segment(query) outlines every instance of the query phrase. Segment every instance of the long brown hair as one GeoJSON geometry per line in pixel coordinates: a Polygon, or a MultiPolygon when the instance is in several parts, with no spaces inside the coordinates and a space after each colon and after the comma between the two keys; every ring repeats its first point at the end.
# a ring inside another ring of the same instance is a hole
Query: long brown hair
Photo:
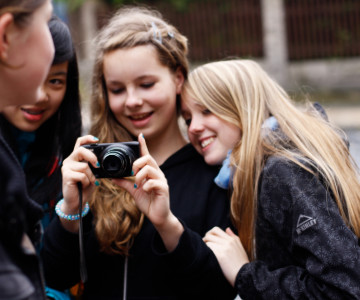
{"type": "Polygon", "coordinates": [[[254,259],[254,236],[259,180],[266,158],[271,155],[276,155],[292,161],[312,173],[319,173],[324,180],[326,186],[333,194],[341,215],[348,226],[360,237],[360,191],[359,170],[350,154],[342,132],[327,121],[314,109],[301,110],[290,98],[288,94],[255,62],[250,60],[230,60],[206,64],[197,68],[189,74],[189,78],[183,89],[183,95],[187,95],[199,102],[220,118],[234,124],[240,128],[242,137],[233,150],[231,156],[231,162],[234,167],[233,190],[231,201],[232,216],[242,242],[249,256],[254,259]],[[281,135],[271,130],[264,135],[263,122],[271,116],[275,116],[281,129],[281,135]]]}
{"type": "MultiPolygon", "coordinates": [[[[117,121],[109,107],[104,80],[103,67],[104,55],[118,49],[127,49],[142,45],[152,45],[157,52],[159,61],[173,72],[180,69],[186,79],[188,71],[187,51],[188,53],[187,39],[174,27],[166,22],[158,11],[143,7],[124,7],[117,12],[100,32],[95,41],[96,50],[93,80],[92,103],[91,109],[93,122],[89,133],[96,136],[103,142],[117,142],[133,140],[135,138],[117,121]],[[156,25],[156,32],[153,30],[156,25]]],[[[135,237],[141,228],[144,217],[137,208],[132,198],[128,193],[106,180],[102,180],[101,187],[96,190],[91,201],[91,207],[95,217],[97,235],[103,251],[109,253],[118,253],[127,255],[135,237]]]]}

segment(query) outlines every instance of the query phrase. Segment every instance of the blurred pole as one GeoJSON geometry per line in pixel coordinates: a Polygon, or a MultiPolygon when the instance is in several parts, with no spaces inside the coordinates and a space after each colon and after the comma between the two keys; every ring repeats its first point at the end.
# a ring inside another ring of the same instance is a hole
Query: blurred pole
{"type": "Polygon", "coordinates": [[[264,68],[283,86],[288,86],[289,82],[288,81],[288,57],[286,37],[286,29],[284,0],[261,0],[262,19],[263,23],[264,55],[264,68]]]}
{"type": "Polygon", "coordinates": [[[92,45],[92,41],[95,36],[97,31],[96,14],[97,5],[97,1],[93,0],[86,0],[83,4],[80,10],[81,29],[82,33],[82,38],[84,42],[83,49],[83,58],[87,61],[93,59],[94,54],[92,50],[93,49],[92,45]]]}

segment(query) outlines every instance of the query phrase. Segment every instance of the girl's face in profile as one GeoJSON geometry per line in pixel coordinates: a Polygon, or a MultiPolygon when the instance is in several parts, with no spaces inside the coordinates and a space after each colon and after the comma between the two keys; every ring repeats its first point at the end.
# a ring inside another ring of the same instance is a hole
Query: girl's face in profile
{"type": "Polygon", "coordinates": [[[218,117],[202,105],[195,100],[186,95],[182,95],[181,107],[182,115],[188,127],[187,131],[190,141],[198,152],[203,156],[207,164],[212,165],[221,165],[227,154],[241,138],[241,134],[240,129],[236,126],[218,117]]]}
{"type": "Polygon", "coordinates": [[[50,71],[45,81],[42,86],[42,95],[34,105],[12,106],[5,107],[3,110],[3,114],[8,121],[14,126],[23,131],[29,132],[37,130],[43,123],[56,113],[62,103],[67,87],[67,82],[68,62],[66,62],[54,65],[50,68],[50,71]]]}
{"type": "Polygon", "coordinates": [[[16,105],[34,103],[40,97],[41,93],[40,87],[45,79],[51,65],[54,53],[54,47],[48,24],[52,14],[52,3],[48,0],[40,7],[35,11],[29,20],[29,24],[21,28],[13,23],[8,26],[7,31],[9,39],[7,56],[4,62],[13,67],[1,67],[3,71],[8,83],[9,92],[5,100],[7,105],[16,105]]]}
{"type": "Polygon", "coordinates": [[[104,57],[103,68],[107,94],[110,108],[114,114],[118,122],[124,126],[132,135],[137,136],[139,133],[143,133],[147,140],[155,138],[163,138],[167,137],[170,139],[174,131],[178,129],[176,107],[176,95],[180,93],[184,79],[180,70],[174,73],[169,70],[170,69],[160,63],[155,47],[151,45],[145,45],[127,49],[118,49],[106,54],[104,57]]]}

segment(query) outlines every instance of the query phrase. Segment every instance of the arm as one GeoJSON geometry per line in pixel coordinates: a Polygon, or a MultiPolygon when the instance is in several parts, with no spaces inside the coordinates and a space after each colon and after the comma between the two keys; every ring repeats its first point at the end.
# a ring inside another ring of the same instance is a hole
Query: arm
{"type": "Polygon", "coordinates": [[[257,229],[257,261],[243,265],[236,278],[236,286],[242,299],[251,299],[255,297],[262,299],[297,299],[301,298],[312,299],[360,299],[360,283],[360,249],[357,238],[344,222],[332,197],[318,178],[293,163],[273,159],[264,169],[259,195],[257,229]]]}
{"type": "MultiPolygon", "coordinates": [[[[79,213],[79,193],[77,183],[81,181],[82,187],[82,191],[84,203],[90,198],[95,182],[95,178],[88,164],[88,162],[97,168],[97,157],[90,151],[80,146],[89,143],[93,143],[98,140],[92,136],[89,135],[78,138],[73,151],[69,157],[64,160],[62,168],[64,202],[60,208],[62,212],[68,215],[75,215],[79,213]]],[[[61,223],[66,230],[74,233],[78,232],[79,226],[79,221],[69,221],[60,217],[61,223]]]]}
{"type": "Polygon", "coordinates": [[[134,182],[124,179],[113,179],[113,182],[124,188],[133,196],[137,206],[149,219],[152,223],[161,237],[167,251],[173,251],[179,242],[180,237],[184,230],[183,226],[180,222],[172,213],[170,209],[169,192],[169,188],[165,176],[155,161],[151,156],[148,151],[144,137],[140,134],[138,139],[140,144],[142,156],[133,163],[133,171],[135,175],[135,180],[134,182]]]}
{"type": "MultiPolygon", "coordinates": [[[[174,279],[174,288],[181,287],[181,291],[184,295],[184,299],[190,295],[198,298],[227,299],[234,299],[236,293],[224,277],[215,256],[202,240],[200,233],[216,225],[223,226],[229,226],[228,204],[226,192],[206,187],[204,191],[196,187],[196,192],[207,195],[201,195],[203,199],[201,205],[202,210],[200,219],[192,217],[187,208],[191,209],[192,201],[198,200],[196,195],[191,195],[190,199],[186,198],[186,215],[199,232],[190,229],[185,223],[174,216],[170,209],[169,190],[166,177],[146,150],[142,157],[134,163],[133,170],[136,175],[135,182],[138,187],[134,188],[134,184],[127,180],[116,180],[116,183],[127,189],[134,197],[138,207],[151,220],[158,233],[154,236],[153,249],[154,253],[159,256],[169,272],[168,276],[174,279]]],[[[143,152],[145,142],[140,135],[139,140],[143,152]]]]}
{"type": "MultiPolygon", "coordinates": [[[[44,271],[47,284],[54,288],[62,290],[70,287],[80,280],[79,271],[79,237],[78,233],[79,227],[79,221],[69,221],[56,216],[45,230],[44,239],[44,245],[41,253],[44,264],[44,271]]],[[[63,213],[70,215],[77,214],[79,209],[79,193],[77,183],[81,182],[84,203],[88,201],[94,186],[95,178],[90,169],[88,163],[89,162],[96,166],[97,159],[95,155],[80,145],[95,142],[94,137],[90,136],[79,137],[76,143],[74,150],[68,158],[64,160],[62,168],[63,182],[63,190],[64,202],[60,208],[63,213]]],[[[83,218],[84,225],[85,241],[87,233],[91,230],[91,214],[83,218]]]]}

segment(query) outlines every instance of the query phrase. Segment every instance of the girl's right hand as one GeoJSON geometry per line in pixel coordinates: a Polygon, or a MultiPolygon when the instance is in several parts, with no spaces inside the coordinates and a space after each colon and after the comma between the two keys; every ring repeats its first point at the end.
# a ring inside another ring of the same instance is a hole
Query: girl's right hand
{"type": "MultiPolygon", "coordinates": [[[[63,190],[64,203],[62,204],[61,211],[69,215],[79,214],[79,195],[77,182],[81,182],[82,186],[83,203],[87,202],[94,188],[96,179],[91,170],[88,163],[95,167],[98,167],[98,160],[95,154],[89,150],[81,146],[85,144],[94,143],[98,142],[98,139],[91,135],[87,135],[77,139],[73,152],[63,162],[62,168],[63,190]]],[[[78,227],[78,222],[61,219],[63,225],[70,231],[76,231],[78,227]]]]}

